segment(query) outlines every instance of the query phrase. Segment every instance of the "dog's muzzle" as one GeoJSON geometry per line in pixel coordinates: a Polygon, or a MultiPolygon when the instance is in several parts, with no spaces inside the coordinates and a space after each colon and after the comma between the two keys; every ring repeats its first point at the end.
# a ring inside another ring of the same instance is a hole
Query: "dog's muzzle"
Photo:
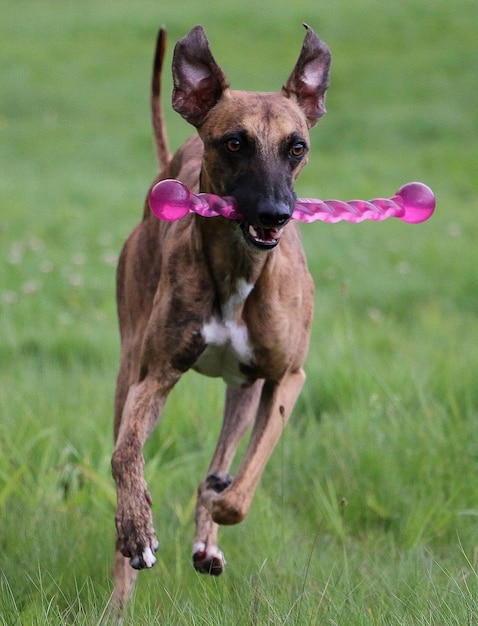
{"type": "Polygon", "coordinates": [[[257,222],[247,221],[246,219],[240,222],[241,227],[245,240],[249,243],[260,249],[267,250],[274,248],[279,242],[286,224],[291,218],[292,213],[286,205],[281,203],[272,207],[268,206],[257,211],[257,222]]]}

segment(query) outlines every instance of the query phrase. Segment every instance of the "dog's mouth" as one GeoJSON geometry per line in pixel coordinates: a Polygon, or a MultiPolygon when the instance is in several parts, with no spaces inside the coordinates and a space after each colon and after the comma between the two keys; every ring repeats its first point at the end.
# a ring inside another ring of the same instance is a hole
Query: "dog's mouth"
{"type": "Polygon", "coordinates": [[[283,227],[264,228],[264,227],[253,225],[245,221],[241,221],[240,224],[244,237],[247,242],[260,249],[265,250],[269,250],[277,246],[279,242],[284,229],[283,227]]]}

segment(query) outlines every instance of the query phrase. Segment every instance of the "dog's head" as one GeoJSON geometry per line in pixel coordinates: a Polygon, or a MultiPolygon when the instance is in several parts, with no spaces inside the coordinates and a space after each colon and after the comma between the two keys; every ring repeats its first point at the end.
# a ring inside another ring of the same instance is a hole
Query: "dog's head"
{"type": "Polygon", "coordinates": [[[330,64],[330,51],[309,26],[295,68],[280,93],[230,91],[227,78],[212,56],[207,39],[202,26],[197,26],[176,44],[173,60],[173,108],[197,129],[204,144],[204,157],[201,175],[201,191],[234,197],[245,217],[240,223],[246,242],[262,249],[272,249],[279,241],[283,228],[292,216],[296,199],[292,184],[306,163],[309,149],[309,130],[325,112],[325,94],[327,89],[330,64]]]}

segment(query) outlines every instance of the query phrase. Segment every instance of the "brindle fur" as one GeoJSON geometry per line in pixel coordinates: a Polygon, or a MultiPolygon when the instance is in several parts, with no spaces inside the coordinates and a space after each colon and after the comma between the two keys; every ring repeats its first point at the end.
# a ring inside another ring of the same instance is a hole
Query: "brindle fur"
{"type": "MultiPolygon", "coordinates": [[[[198,571],[218,575],[226,563],[217,546],[218,524],[234,524],[244,520],[265,465],[289,417],[306,377],[302,368],[308,348],[313,306],[313,286],[294,221],[286,224],[278,245],[267,251],[249,243],[237,222],[223,218],[204,218],[191,214],[176,222],[162,223],[151,214],[146,203],[142,222],[133,231],[122,250],[117,273],[117,297],[121,339],[121,356],[115,401],[115,448],[111,464],[117,488],[117,542],[114,601],[122,608],[132,592],[137,569],[152,566],[158,545],[153,526],[150,497],[144,477],[142,448],[159,417],[168,395],[182,374],[193,367],[224,375],[228,383],[222,429],[206,478],[198,487],[193,563],[198,571]],[[236,353],[222,352],[226,363],[237,365],[237,373],[221,372],[221,362],[202,362],[207,346],[206,325],[212,320],[244,338],[244,345],[238,340],[236,353]],[[234,479],[227,474],[240,440],[251,425],[252,432],[244,458],[234,479]],[[241,348],[253,357],[242,357],[241,348]]],[[[307,161],[308,131],[325,111],[324,102],[330,62],[329,50],[308,27],[299,59],[287,83],[279,93],[259,93],[230,90],[225,75],[212,57],[204,30],[198,25],[176,45],[173,61],[173,108],[197,128],[198,134],[186,142],[173,157],[169,156],[160,105],[160,77],[165,45],[165,31],[159,32],[152,84],[153,123],[161,171],[156,180],[175,177],[192,190],[235,196],[251,225],[277,230],[289,220],[295,201],[293,182],[307,161]],[[239,155],[227,149],[229,136],[241,141],[239,155]],[[305,152],[297,157],[292,147],[302,141],[305,152]]]]}

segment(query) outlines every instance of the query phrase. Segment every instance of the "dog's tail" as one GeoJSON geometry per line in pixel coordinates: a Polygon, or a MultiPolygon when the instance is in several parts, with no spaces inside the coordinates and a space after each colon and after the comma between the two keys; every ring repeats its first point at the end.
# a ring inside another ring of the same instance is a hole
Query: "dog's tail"
{"type": "Polygon", "coordinates": [[[167,166],[171,157],[168,146],[168,142],[161,103],[161,80],[163,60],[165,55],[166,45],[166,30],[161,27],[158,33],[154,59],[151,89],[151,111],[157,155],[161,171],[167,166]]]}

